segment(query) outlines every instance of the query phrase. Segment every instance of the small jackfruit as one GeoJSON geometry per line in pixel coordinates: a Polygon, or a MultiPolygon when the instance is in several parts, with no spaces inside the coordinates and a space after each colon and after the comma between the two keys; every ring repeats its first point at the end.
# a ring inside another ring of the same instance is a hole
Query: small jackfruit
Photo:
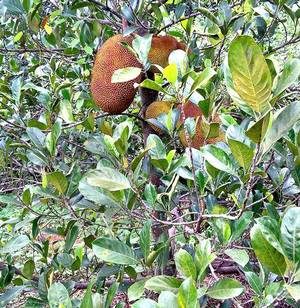
{"type": "MultiPolygon", "coordinates": [[[[168,35],[164,36],[153,36],[152,39],[151,49],[150,50],[148,56],[149,61],[153,64],[155,64],[159,65],[164,68],[169,65],[168,64],[168,58],[172,51],[179,49],[181,49],[185,51],[187,47],[185,43],[178,42],[174,37],[168,35]]],[[[154,67],[153,67],[149,70],[152,72],[158,72],[158,70],[154,67]]]]}
{"type": "MultiPolygon", "coordinates": [[[[220,130],[219,132],[219,136],[215,138],[211,138],[205,139],[205,135],[204,137],[201,127],[202,116],[202,112],[200,108],[196,105],[189,101],[183,105],[184,115],[185,115],[185,119],[190,118],[194,118],[196,127],[195,128],[195,133],[193,137],[191,139],[191,147],[194,148],[198,149],[205,144],[213,144],[219,141],[225,140],[224,139],[224,135],[220,130]]],[[[186,137],[186,133],[184,129],[182,129],[179,133],[179,137],[181,142],[183,146],[188,147],[188,142],[186,137]]],[[[178,125],[179,126],[183,124],[184,118],[182,112],[179,120],[178,125]]],[[[221,121],[220,120],[217,114],[212,121],[219,123],[221,121]]],[[[181,104],[180,107],[178,108],[181,108],[181,104]]]]}
{"type": "Polygon", "coordinates": [[[141,82],[142,76],[140,75],[133,80],[119,83],[112,83],[111,81],[113,73],[117,70],[127,67],[135,67],[142,68],[141,63],[136,58],[126,47],[122,46],[122,42],[126,43],[131,46],[134,36],[123,36],[119,34],[110,38],[101,46],[97,52],[92,72],[91,83],[91,90],[92,96],[95,102],[102,110],[111,114],[117,114],[126,110],[132,102],[137,91],[133,84],[141,82]]]}
{"type": "MultiPolygon", "coordinates": [[[[168,113],[172,108],[174,104],[174,102],[170,101],[154,101],[148,106],[146,110],[145,117],[147,119],[157,119],[160,115],[164,113],[168,113]]],[[[157,134],[162,135],[163,133],[163,131],[158,127],[151,123],[150,124],[151,127],[157,134]]]]}

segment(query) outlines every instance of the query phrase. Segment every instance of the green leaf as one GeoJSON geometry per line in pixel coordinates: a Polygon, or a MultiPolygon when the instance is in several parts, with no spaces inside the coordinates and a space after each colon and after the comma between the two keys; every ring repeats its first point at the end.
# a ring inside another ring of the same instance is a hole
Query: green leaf
{"type": "Polygon", "coordinates": [[[160,85],[154,81],[149,79],[145,79],[141,84],[140,82],[140,87],[142,87],[150,89],[167,94],[168,95],[170,94],[160,85]]]}
{"type": "Polygon", "coordinates": [[[46,175],[47,182],[54,186],[57,191],[62,194],[65,193],[66,190],[68,186],[68,181],[64,174],[63,173],[59,171],[55,171],[46,175]]]}
{"type": "Polygon", "coordinates": [[[205,277],[205,272],[207,268],[216,257],[211,251],[211,247],[210,242],[209,240],[204,239],[200,241],[200,243],[196,246],[195,251],[195,259],[194,261],[197,269],[198,275],[198,279],[201,283],[205,277]]]}
{"type": "Polygon", "coordinates": [[[145,288],[146,288],[155,292],[170,291],[176,293],[182,282],[182,281],[170,276],[161,275],[159,276],[155,276],[146,281],[145,288]]]}
{"type": "Polygon", "coordinates": [[[300,299],[300,284],[294,284],[290,285],[286,285],[286,288],[289,293],[295,301],[299,301],[300,299]]]}
{"type": "Polygon", "coordinates": [[[60,307],[68,308],[72,308],[72,304],[67,290],[63,284],[61,283],[55,283],[50,286],[50,287],[48,291],[48,300],[50,308],[62,308],[60,307]]]}
{"type": "Polygon", "coordinates": [[[78,187],[81,194],[88,200],[95,202],[96,204],[105,205],[109,207],[118,207],[119,205],[113,197],[113,196],[110,192],[106,191],[101,188],[89,185],[86,180],[86,177],[83,177],[80,182],[78,187]]]}
{"type": "Polygon", "coordinates": [[[264,140],[262,144],[262,155],[268,152],[278,140],[285,136],[293,127],[300,119],[300,102],[294,102],[289,105],[283,108],[278,111],[277,115],[273,121],[272,125],[267,132],[264,140]]]}
{"type": "Polygon", "coordinates": [[[166,159],[166,150],[165,145],[162,141],[157,135],[151,134],[150,134],[147,139],[147,149],[149,149],[150,157],[158,160],[162,159],[166,159]]]}
{"type": "Polygon", "coordinates": [[[18,42],[22,37],[23,36],[23,32],[21,31],[19,32],[15,35],[13,39],[14,43],[18,42]]]}
{"type": "Polygon", "coordinates": [[[169,64],[168,66],[163,69],[163,77],[167,79],[171,84],[175,84],[175,83],[177,80],[178,76],[178,72],[177,65],[175,64],[169,64]]]}
{"type": "Polygon", "coordinates": [[[210,297],[215,299],[222,300],[233,298],[238,296],[243,293],[244,289],[240,282],[234,279],[230,278],[227,278],[220,280],[214,284],[211,288],[208,289],[207,294],[210,297]]]}
{"type": "Polygon", "coordinates": [[[71,102],[65,99],[61,101],[60,106],[60,115],[63,120],[67,123],[73,123],[74,121],[74,119],[72,111],[72,106],[71,102]]]}
{"type": "Polygon", "coordinates": [[[22,291],[28,286],[25,285],[23,286],[17,286],[7,289],[6,292],[2,293],[1,292],[0,299],[0,307],[7,307],[6,305],[8,304],[19,296],[22,291]]]}
{"type": "Polygon", "coordinates": [[[35,267],[35,264],[33,260],[32,259],[28,259],[25,263],[23,268],[22,273],[28,280],[31,280],[32,278],[35,267]]]}
{"type": "Polygon", "coordinates": [[[285,272],[286,268],[286,264],[284,256],[269,243],[263,235],[259,225],[257,223],[251,230],[250,234],[252,247],[253,247],[255,254],[262,265],[266,267],[270,271],[278,275],[283,276],[285,272]]]}
{"type": "Polygon", "coordinates": [[[179,73],[182,77],[187,72],[189,64],[189,60],[187,55],[185,51],[181,50],[174,50],[170,53],[169,58],[169,64],[175,64],[177,68],[177,74],[179,73]]]}
{"type": "Polygon", "coordinates": [[[197,273],[196,272],[196,267],[195,265],[192,257],[186,250],[180,249],[175,255],[174,259],[175,261],[176,268],[180,275],[181,275],[185,278],[187,278],[192,277],[195,281],[197,273]]]}
{"type": "Polygon", "coordinates": [[[198,7],[198,11],[202,13],[203,17],[204,16],[217,25],[219,25],[218,19],[214,15],[210,10],[203,7],[198,7]]]}
{"type": "Polygon", "coordinates": [[[178,308],[177,296],[173,293],[169,291],[164,291],[159,295],[158,302],[158,307],[161,308],[171,307],[174,308],[178,308]]]}
{"type": "Polygon", "coordinates": [[[141,36],[137,35],[133,41],[132,44],[132,46],[134,50],[137,54],[141,62],[145,66],[147,62],[149,52],[151,48],[152,38],[152,34],[148,34],[141,36]]]}
{"type": "Polygon", "coordinates": [[[93,308],[93,303],[92,294],[93,296],[92,288],[94,284],[94,283],[93,279],[88,285],[87,289],[81,302],[80,307],[81,308],[93,308]]]}
{"type": "Polygon", "coordinates": [[[209,67],[207,67],[200,73],[199,73],[194,82],[190,90],[191,94],[195,91],[200,88],[204,88],[210,80],[210,79],[216,75],[216,71],[213,69],[209,67]]]}
{"type": "Polygon", "coordinates": [[[242,216],[237,220],[232,223],[232,234],[230,240],[233,241],[234,241],[240,238],[241,235],[247,230],[250,223],[252,222],[253,212],[247,211],[249,212],[244,212],[242,216]]]}
{"type": "Polygon", "coordinates": [[[269,243],[272,246],[282,254],[284,255],[284,253],[280,240],[280,228],[279,223],[275,219],[268,216],[263,216],[263,217],[256,219],[256,221],[259,226],[263,236],[269,243]]]}
{"type": "Polygon", "coordinates": [[[252,161],[254,154],[254,149],[251,148],[247,145],[237,140],[229,139],[228,140],[228,144],[234,157],[237,161],[241,167],[242,167],[246,170],[248,170],[252,162],[252,161]]]}
{"type": "Polygon", "coordinates": [[[252,37],[248,36],[239,36],[231,43],[228,54],[228,62],[235,90],[242,99],[256,112],[263,113],[270,109],[269,100],[271,94],[272,84],[272,78],[267,64],[261,50],[252,37]]]}
{"type": "Polygon", "coordinates": [[[28,135],[28,136],[35,146],[40,149],[43,149],[45,140],[45,135],[40,129],[33,127],[29,127],[31,128],[27,128],[26,131],[28,135]]]}
{"type": "Polygon", "coordinates": [[[218,169],[228,173],[232,175],[237,176],[237,172],[229,157],[226,152],[214,145],[206,145],[200,149],[200,151],[206,160],[213,166],[218,169]]]}
{"type": "Polygon", "coordinates": [[[117,170],[109,167],[101,167],[101,169],[99,170],[93,170],[87,173],[86,178],[87,182],[89,185],[98,187],[109,190],[110,191],[118,191],[126,189],[131,188],[131,186],[127,178],[117,170]]]}
{"type": "Polygon", "coordinates": [[[261,295],[261,294],[263,290],[263,284],[259,276],[257,275],[253,272],[245,272],[245,275],[248,282],[251,287],[256,294],[261,295]]]}
{"type": "Polygon", "coordinates": [[[264,138],[267,131],[268,130],[271,118],[271,112],[269,112],[260,119],[252,124],[251,125],[246,132],[246,134],[253,142],[257,143],[261,143],[261,142],[264,138]]]}
{"type": "Polygon", "coordinates": [[[149,219],[144,225],[140,233],[140,246],[143,253],[145,259],[147,258],[150,252],[151,238],[151,229],[152,223],[149,219]]]}
{"type": "Polygon", "coordinates": [[[149,299],[140,299],[140,300],[136,302],[133,305],[132,303],[132,308],[158,308],[158,307],[157,303],[153,300],[149,299]]]}
{"type": "Polygon", "coordinates": [[[289,209],[285,214],[282,220],[281,228],[281,232],[282,244],[285,251],[286,255],[294,264],[298,263],[299,266],[300,262],[300,208],[295,207],[289,209]]]}
{"type": "Polygon", "coordinates": [[[191,277],[184,280],[184,281],[181,285],[178,291],[178,306],[181,307],[198,308],[197,291],[194,281],[191,277]]]}
{"type": "Polygon", "coordinates": [[[75,243],[79,233],[79,227],[77,225],[73,225],[71,229],[68,232],[66,236],[65,242],[65,246],[64,251],[67,253],[69,253],[75,243]]]}
{"type": "Polygon", "coordinates": [[[111,80],[112,83],[120,83],[125,82],[136,79],[141,73],[141,68],[135,67],[126,67],[114,71],[111,80]]]}
{"type": "Polygon", "coordinates": [[[133,250],[128,246],[122,242],[114,239],[103,237],[96,240],[92,243],[93,251],[97,257],[106,262],[118,264],[128,265],[132,265],[138,263],[138,260],[137,260],[133,250]]]}
{"type": "Polygon", "coordinates": [[[61,134],[61,130],[62,123],[61,125],[61,120],[57,120],[53,126],[51,131],[47,136],[45,140],[45,143],[46,147],[51,155],[53,156],[56,154],[56,150],[57,142],[61,134]]]}
{"type": "Polygon", "coordinates": [[[112,302],[114,298],[119,287],[119,283],[118,282],[114,282],[109,289],[107,293],[105,303],[104,308],[108,308],[112,306],[112,302]]]}
{"type": "Polygon", "coordinates": [[[20,0],[3,0],[2,5],[7,8],[7,13],[14,15],[21,15],[25,13],[26,13],[22,4],[20,0]]]}
{"type": "Polygon", "coordinates": [[[292,59],[285,63],[282,73],[279,77],[276,88],[275,88],[273,96],[277,97],[292,84],[297,81],[298,78],[300,74],[300,59],[292,59]]]}
{"type": "Polygon", "coordinates": [[[143,295],[146,281],[146,279],[145,279],[138,281],[133,284],[128,288],[128,293],[127,291],[129,301],[134,301],[138,299],[143,295]]]}
{"type": "Polygon", "coordinates": [[[30,243],[30,239],[25,235],[19,235],[15,237],[14,237],[7,242],[6,243],[4,246],[5,247],[0,248],[0,252],[1,254],[5,254],[7,253],[11,254],[20,250],[26,246],[30,243]]]}
{"type": "Polygon", "coordinates": [[[229,249],[225,250],[225,252],[226,256],[227,255],[234,261],[243,267],[249,262],[249,257],[246,251],[241,249],[229,249]]]}

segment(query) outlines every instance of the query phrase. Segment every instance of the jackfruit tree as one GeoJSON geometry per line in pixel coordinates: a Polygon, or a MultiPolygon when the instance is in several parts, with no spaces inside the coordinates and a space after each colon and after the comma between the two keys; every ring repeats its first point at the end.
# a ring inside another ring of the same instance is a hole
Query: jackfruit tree
{"type": "Polygon", "coordinates": [[[0,0],[0,307],[79,307],[83,308],[114,307],[188,308],[207,307],[299,307],[300,221],[300,7],[298,0],[255,1],[129,0],[0,0]]]}

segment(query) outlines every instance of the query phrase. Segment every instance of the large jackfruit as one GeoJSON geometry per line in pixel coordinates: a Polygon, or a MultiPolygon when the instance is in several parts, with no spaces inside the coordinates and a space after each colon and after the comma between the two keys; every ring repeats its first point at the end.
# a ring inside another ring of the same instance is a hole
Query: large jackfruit
{"type": "Polygon", "coordinates": [[[116,70],[127,67],[137,67],[142,68],[141,64],[131,52],[126,47],[122,46],[122,42],[129,44],[131,46],[134,36],[128,36],[124,37],[119,34],[110,38],[101,46],[97,52],[92,72],[91,85],[91,90],[92,96],[95,102],[102,110],[111,114],[117,114],[126,110],[132,102],[137,91],[134,87],[135,82],[140,83],[142,77],[141,75],[134,79],[126,82],[118,83],[112,83],[111,80],[113,74],[116,70]]]}

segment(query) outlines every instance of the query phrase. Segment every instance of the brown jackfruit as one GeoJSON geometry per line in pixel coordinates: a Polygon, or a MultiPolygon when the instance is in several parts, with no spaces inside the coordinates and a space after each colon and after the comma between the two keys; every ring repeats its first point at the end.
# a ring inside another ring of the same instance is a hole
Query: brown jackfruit
{"type": "MultiPolygon", "coordinates": [[[[173,106],[174,104],[174,102],[170,101],[154,101],[148,106],[146,110],[145,117],[147,119],[157,119],[157,117],[164,113],[168,113],[173,106]]],[[[153,124],[150,123],[151,128],[158,134],[161,135],[163,134],[163,131],[159,128],[153,124]]]]}
{"type": "MultiPolygon", "coordinates": [[[[148,55],[148,58],[152,64],[157,64],[164,68],[169,65],[168,64],[168,59],[171,52],[178,49],[186,50],[186,44],[184,43],[178,42],[174,37],[167,35],[165,36],[153,36],[152,41],[151,48],[148,55]]],[[[153,67],[149,70],[153,72],[158,72],[157,68],[153,67]]]]}
{"type": "MultiPolygon", "coordinates": [[[[213,144],[219,141],[225,140],[224,139],[224,135],[222,131],[220,129],[219,134],[219,136],[215,138],[211,138],[205,139],[205,138],[201,129],[202,112],[200,108],[196,105],[189,101],[183,105],[184,115],[185,113],[185,119],[190,118],[194,118],[196,127],[195,128],[195,133],[191,140],[191,147],[198,149],[205,144],[213,144]]],[[[188,144],[185,131],[183,128],[179,133],[179,137],[181,142],[183,146],[188,147],[188,144]]],[[[182,112],[179,120],[178,125],[179,126],[183,124],[183,122],[184,118],[182,112]]],[[[219,115],[215,115],[213,121],[214,122],[220,123],[219,115]]],[[[177,108],[181,108],[181,104],[180,106],[177,108]]]]}
{"type": "Polygon", "coordinates": [[[137,67],[142,68],[141,64],[131,52],[127,48],[122,46],[122,42],[132,45],[133,36],[128,36],[124,37],[119,34],[110,38],[101,46],[97,52],[92,72],[91,85],[91,90],[92,96],[95,102],[102,110],[111,114],[117,114],[126,110],[132,102],[137,91],[134,87],[135,82],[140,83],[142,77],[141,75],[130,81],[119,83],[112,83],[111,80],[113,74],[116,70],[127,67],[137,67]]]}
{"type": "MultiPolygon", "coordinates": [[[[155,101],[149,105],[146,111],[145,118],[148,119],[156,119],[160,115],[164,113],[168,113],[171,108],[178,108],[180,111],[180,117],[176,126],[178,128],[183,125],[183,120],[189,118],[194,118],[196,123],[195,133],[191,141],[191,147],[198,149],[205,144],[213,144],[219,141],[224,140],[224,134],[220,131],[218,137],[214,138],[205,139],[202,132],[201,128],[202,112],[200,108],[196,105],[189,101],[183,105],[183,108],[185,117],[184,118],[181,110],[182,104],[177,104],[171,101],[155,101]]],[[[187,148],[188,144],[185,132],[183,128],[179,132],[179,138],[183,146],[187,148]]],[[[164,132],[153,124],[149,124],[157,134],[162,135],[164,132]]],[[[212,121],[219,123],[220,120],[217,114],[212,121]]]]}

